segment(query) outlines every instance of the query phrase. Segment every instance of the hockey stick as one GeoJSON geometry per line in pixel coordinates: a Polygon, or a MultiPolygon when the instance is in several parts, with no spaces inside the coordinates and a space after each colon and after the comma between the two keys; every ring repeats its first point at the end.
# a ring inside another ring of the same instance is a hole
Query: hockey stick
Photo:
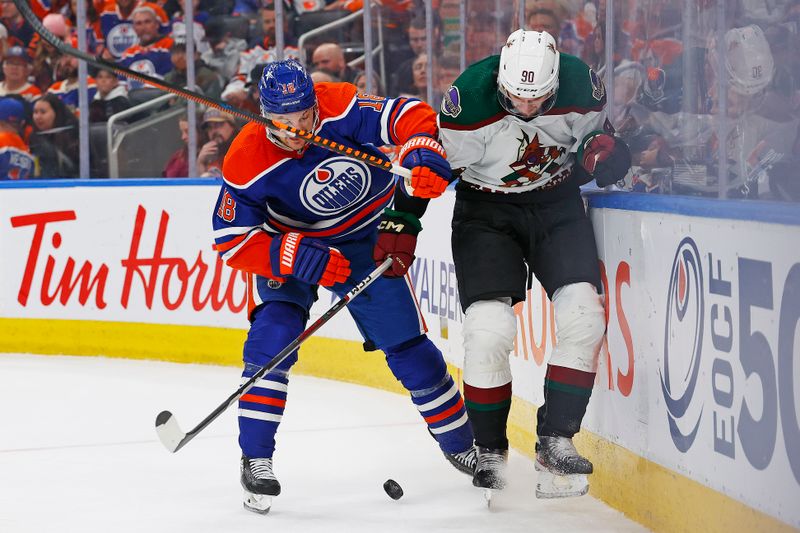
{"type": "Polygon", "coordinates": [[[208,107],[212,107],[251,122],[256,122],[274,131],[284,131],[292,137],[299,137],[310,143],[341,155],[361,161],[367,164],[399,175],[409,182],[411,178],[411,170],[384,159],[319,136],[307,131],[236,108],[188,89],[177,86],[165,81],[98,58],[72,47],[49,31],[35,15],[26,0],[12,0],[20,13],[41,37],[62,53],[76,57],[98,68],[108,70],[120,75],[145,83],[208,107]]]}
{"type": "Polygon", "coordinates": [[[174,453],[183,447],[241,397],[249,391],[258,380],[280,364],[304,342],[367,287],[378,278],[391,266],[393,259],[389,257],[330,308],[310,326],[273,358],[268,364],[263,367],[196,426],[190,431],[185,433],[181,430],[177,421],[172,413],[168,411],[163,411],[158,414],[155,423],[156,431],[161,442],[169,451],[174,453]]]}

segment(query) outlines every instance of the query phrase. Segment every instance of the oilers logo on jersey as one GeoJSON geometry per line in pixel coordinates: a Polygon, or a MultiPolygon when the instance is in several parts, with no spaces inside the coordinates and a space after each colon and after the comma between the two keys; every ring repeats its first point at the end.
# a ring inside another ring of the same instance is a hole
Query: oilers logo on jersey
{"type": "Polygon", "coordinates": [[[138,38],[133,29],[133,25],[130,23],[123,22],[110,29],[105,39],[106,46],[114,57],[121,57],[126,50],[138,43],[138,38]]]}
{"type": "Polygon", "coordinates": [[[132,62],[129,69],[154,77],[160,77],[156,71],[155,65],[153,63],[150,59],[142,59],[132,62]]]}
{"type": "Polygon", "coordinates": [[[333,157],[323,161],[310,172],[304,179],[300,189],[300,199],[304,207],[315,214],[326,216],[336,214],[345,210],[362,200],[370,189],[371,181],[371,175],[365,164],[347,157],[333,157]]]}
{"type": "MultiPolygon", "coordinates": [[[[232,143],[224,162],[223,173],[225,183],[221,190],[213,218],[217,251],[228,266],[269,279],[281,278],[271,270],[271,242],[277,236],[295,231],[329,245],[366,241],[375,233],[384,208],[391,203],[395,190],[395,181],[391,172],[367,166],[363,161],[343,156],[314,145],[301,153],[291,153],[268,139],[263,125],[251,123],[244,126],[232,143]]],[[[435,137],[437,131],[435,114],[429,106],[415,99],[369,97],[357,94],[357,88],[350,83],[316,83],[308,107],[317,102],[319,126],[315,130],[320,136],[353,148],[357,147],[377,157],[380,153],[377,147],[389,144],[402,145],[411,137],[423,133],[435,137]]],[[[267,285],[261,281],[257,288],[260,295],[269,294],[267,285]]],[[[294,85],[295,95],[305,94],[301,87],[294,85]]]]}

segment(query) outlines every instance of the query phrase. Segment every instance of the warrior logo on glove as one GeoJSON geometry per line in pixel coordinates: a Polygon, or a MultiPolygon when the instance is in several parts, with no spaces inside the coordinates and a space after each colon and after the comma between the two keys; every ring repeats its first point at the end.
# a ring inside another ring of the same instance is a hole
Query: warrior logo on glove
{"type": "Polygon", "coordinates": [[[401,165],[412,170],[411,185],[413,190],[411,192],[413,196],[421,198],[436,198],[442,194],[452,179],[452,170],[446,159],[446,153],[438,141],[427,135],[417,135],[408,140],[401,148],[398,158],[401,165]]]}
{"type": "Polygon", "coordinates": [[[274,273],[278,273],[282,276],[291,276],[299,280],[312,285],[318,284],[327,287],[346,281],[351,273],[350,262],[336,249],[325,245],[313,238],[308,238],[297,232],[292,232],[273,238],[270,244],[272,268],[274,273]]]}

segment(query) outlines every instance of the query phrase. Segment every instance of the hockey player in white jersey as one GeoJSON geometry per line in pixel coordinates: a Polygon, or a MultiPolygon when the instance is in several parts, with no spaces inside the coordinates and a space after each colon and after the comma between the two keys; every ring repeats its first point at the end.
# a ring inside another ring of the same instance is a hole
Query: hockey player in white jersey
{"type": "MultiPolygon", "coordinates": [[[[576,451],[571,439],[580,427],[592,391],[598,355],[606,327],[602,300],[598,258],[593,232],[578,187],[594,178],[601,187],[623,178],[630,167],[630,151],[615,135],[605,113],[606,93],[600,78],[579,58],[559,53],[549,33],[518,30],[511,34],[501,52],[471,66],[460,75],[444,96],[439,116],[441,142],[456,176],[460,174],[453,220],[452,247],[464,320],[464,399],[479,451],[473,485],[488,489],[503,489],[508,444],[506,429],[512,394],[509,356],[517,332],[513,305],[524,300],[531,276],[536,275],[554,304],[558,338],[548,365],[544,387],[544,401],[537,414],[536,468],[540,472],[536,495],[541,498],[585,495],[593,465],[576,451]]],[[[414,257],[407,238],[394,249],[384,249],[375,260],[391,253],[414,257]]],[[[422,216],[423,206],[406,216],[422,216]]]]}

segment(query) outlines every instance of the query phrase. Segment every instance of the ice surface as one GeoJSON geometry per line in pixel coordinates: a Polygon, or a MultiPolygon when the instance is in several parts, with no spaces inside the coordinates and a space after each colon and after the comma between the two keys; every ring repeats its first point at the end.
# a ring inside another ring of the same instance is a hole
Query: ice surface
{"type": "Polygon", "coordinates": [[[186,432],[235,390],[240,381],[237,368],[98,358],[1,354],[0,359],[0,533],[185,532],[190,533],[307,532],[526,532],[629,532],[645,530],[592,497],[547,501],[534,498],[535,474],[532,461],[517,453],[510,454],[509,487],[486,508],[481,492],[471,486],[470,480],[447,464],[409,400],[403,396],[359,386],[301,376],[292,377],[287,408],[278,438],[275,469],[284,490],[265,517],[243,510],[238,472],[239,455],[235,409],[230,409],[178,453],[170,454],[157,440],[153,420],[161,410],[170,409],[186,432]],[[397,480],[406,494],[395,502],[381,488],[388,477],[397,480]]]}

